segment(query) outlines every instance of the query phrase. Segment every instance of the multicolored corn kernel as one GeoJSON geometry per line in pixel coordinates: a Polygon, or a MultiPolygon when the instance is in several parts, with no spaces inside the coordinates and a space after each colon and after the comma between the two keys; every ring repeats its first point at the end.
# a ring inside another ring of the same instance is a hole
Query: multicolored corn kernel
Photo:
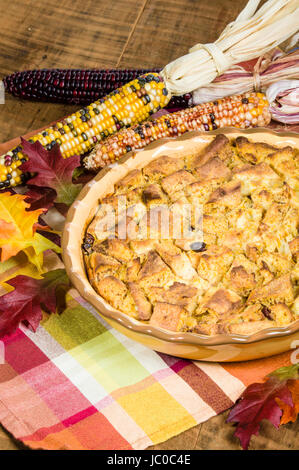
{"type": "MultiPolygon", "coordinates": [[[[32,70],[16,72],[4,78],[3,81],[6,91],[17,97],[24,99],[72,104],[76,104],[84,106],[105,96],[115,89],[120,87],[146,73],[159,73],[161,68],[154,68],[152,69],[112,69],[108,70],[104,69],[89,69],[85,70],[75,69],[54,69],[32,70]]],[[[187,94],[180,97],[173,97],[169,104],[169,108],[184,108],[190,105],[193,95],[187,94]]]]}
{"type": "Polygon", "coordinates": [[[196,130],[209,131],[228,126],[231,126],[243,129],[250,127],[265,126],[270,122],[271,118],[269,110],[269,104],[264,94],[255,92],[242,95],[236,95],[182,110],[171,114],[166,114],[155,120],[146,122],[121,131],[105,140],[103,144],[98,144],[84,160],[84,165],[87,169],[96,170],[116,161],[128,152],[132,150],[139,149],[158,139],[166,137],[176,137],[188,131],[196,130]]]}
{"type": "MultiPolygon", "coordinates": [[[[85,107],[34,136],[29,141],[34,142],[38,141],[48,150],[58,143],[63,157],[67,158],[74,155],[81,155],[89,151],[99,142],[114,134],[121,129],[145,121],[149,116],[167,105],[170,99],[170,94],[166,89],[163,79],[156,73],[150,73],[141,76],[115,90],[105,97],[85,107]]],[[[0,166],[5,167],[6,177],[2,187],[14,186],[21,183],[21,172],[17,168],[26,157],[22,152],[22,147],[20,146],[0,157],[0,166]],[[14,160],[13,164],[8,163],[14,160]]]]}

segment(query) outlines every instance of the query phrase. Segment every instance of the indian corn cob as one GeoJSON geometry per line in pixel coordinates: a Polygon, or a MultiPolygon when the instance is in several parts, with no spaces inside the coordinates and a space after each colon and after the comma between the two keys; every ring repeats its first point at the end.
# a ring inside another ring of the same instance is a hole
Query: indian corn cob
{"type": "Polygon", "coordinates": [[[84,158],[84,165],[87,169],[96,170],[114,162],[131,150],[143,148],[151,142],[164,137],[171,137],[178,136],[188,131],[196,130],[207,131],[227,126],[232,126],[240,128],[244,128],[267,125],[271,121],[271,116],[269,110],[269,104],[264,94],[251,92],[241,95],[235,95],[189,108],[173,113],[164,115],[157,119],[152,121],[148,121],[123,130],[96,146],[90,154],[84,158]]]}
{"type": "MultiPolygon", "coordinates": [[[[48,151],[57,143],[64,158],[78,154],[83,155],[98,143],[121,129],[144,121],[152,114],[168,104],[171,96],[164,83],[162,77],[155,73],[148,73],[139,77],[112,92],[108,95],[65,118],[31,138],[29,142],[39,141],[48,151]]],[[[23,175],[19,167],[26,157],[22,151],[22,147],[18,146],[10,151],[5,155],[0,156],[0,189],[20,184],[26,180],[26,175],[23,175]]],[[[108,157],[113,158],[112,152],[108,157]]]]}
{"type": "MultiPolygon", "coordinates": [[[[103,69],[89,69],[85,70],[71,69],[53,69],[31,70],[13,73],[3,79],[5,90],[15,96],[24,99],[37,100],[51,102],[60,102],[70,104],[86,105],[105,96],[115,89],[121,87],[127,83],[146,73],[154,72],[159,74],[160,68],[155,68],[151,70],[143,69],[111,69],[107,70],[103,69]]],[[[168,107],[171,108],[185,108],[192,103],[192,94],[185,94],[187,95],[172,97],[168,107]]]]}

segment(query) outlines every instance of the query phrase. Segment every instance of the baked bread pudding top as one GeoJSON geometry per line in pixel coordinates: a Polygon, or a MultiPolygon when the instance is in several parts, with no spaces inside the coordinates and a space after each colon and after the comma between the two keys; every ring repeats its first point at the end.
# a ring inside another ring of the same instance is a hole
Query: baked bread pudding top
{"type": "Polygon", "coordinates": [[[249,335],[265,328],[289,325],[299,318],[298,284],[299,274],[298,200],[299,150],[290,147],[276,148],[264,143],[254,143],[242,136],[230,141],[224,134],[218,136],[199,153],[177,157],[161,156],[140,169],[133,170],[115,185],[114,192],[101,200],[95,216],[87,228],[82,247],[86,268],[91,285],[112,307],[141,321],[164,329],[210,335],[229,333],[249,335]]]}

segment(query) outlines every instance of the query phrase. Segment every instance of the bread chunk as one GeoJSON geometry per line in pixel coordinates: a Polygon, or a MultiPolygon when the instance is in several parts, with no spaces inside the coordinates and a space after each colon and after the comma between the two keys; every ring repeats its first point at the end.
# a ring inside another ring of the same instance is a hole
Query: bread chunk
{"type": "Polygon", "coordinates": [[[151,185],[145,187],[143,191],[142,196],[144,203],[148,206],[159,204],[162,204],[167,201],[165,196],[162,191],[159,185],[155,184],[149,184],[151,185]]]}
{"type": "Polygon", "coordinates": [[[265,305],[271,305],[274,303],[278,303],[282,302],[288,304],[292,303],[294,299],[294,294],[292,285],[289,274],[286,274],[275,279],[271,281],[264,286],[258,287],[252,291],[248,299],[248,302],[261,302],[265,305]]]}
{"type": "Polygon", "coordinates": [[[198,273],[200,277],[214,284],[217,284],[229,268],[233,260],[233,255],[232,251],[228,248],[215,245],[215,246],[212,245],[205,251],[201,253],[197,253],[198,263],[196,268],[198,273]]]}
{"type": "Polygon", "coordinates": [[[289,245],[290,250],[292,254],[296,260],[298,259],[299,249],[299,237],[295,237],[294,239],[290,241],[288,245],[289,245]]]}
{"type": "Polygon", "coordinates": [[[163,189],[167,194],[172,195],[177,192],[180,191],[186,186],[196,181],[195,177],[190,173],[184,170],[180,170],[176,172],[162,179],[162,180],[161,184],[163,189]]]}
{"type": "Polygon", "coordinates": [[[112,257],[102,254],[103,253],[93,252],[89,259],[89,264],[92,270],[94,279],[100,279],[106,276],[116,275],[121,265],[119,261],[112,257]]]}
{"type": "Polygon", "coordinates": [[[245,165],[240,168],[235,168],[233,174],[233,179],[242,182],[242,194],[247,195],[251,194],[255,189],[260,188],[268,188],[272,189],[276,185],[282,184],[281,180],[275,171],[274,171],[265,163],[263,162],[256,165],[245,165]]]}
{"type": "Polygon", "coordinates": [[[231,170],[227,167],[219,157],[214,157],[209,160],[204,164],[195,169],[194,174],[197,177],[201,180],[214,180],[212,179],[220,180],[229,179],[231,174],[231,170]]]}
{"type": "Polygon", "coordinates": [[[139,273],[138,278],[140,285],[148,289],[152,286],[165,286],[173,279],[173,275],[168,267],[160,257],[155,250],[149,252],[147,259],[139,273]]]}
{"type": "Polygon", "coordinates": [[[157,251],[161,257],[165,262],[173,271],[177,276],[185,280],[190,280],[196,277],[196,272],[192,266],[189,259],[185,253],[182,253],[180,249],[171,242],[165,241],[155,245],[157,251]]]}
{"type": "Polygon", "coordinates": [[[259,320],[261,321],[242,322],[244,323],[226,325],[226,326],[225,330],[229,333],[243,335],[251,335],[258,332],[259,331],[264,329],[273,327],[275,326],[275,322],[274,321],[266,320],[259,320]]]}
{"type": "Polygon", "coordinates": [[[181,158],[172,158],[166,155],[164,155],[154,160],[143,168],[143,174],[151,180],[149,181],[158,181],[162,178],[182,169],[184,166],[184,160],[181,158]]]}
{"type": "Polygon", "coordinates": [[[134,189],[144,184],[144,180],[142,172],[140,169],[135,169],[131,171],[125,176],[125,177],[116,184],[116,188],[118,192],[122,192],[123,190],[134,189]]]}
{"type": "Polygon", "coordinates": [[[189,162],[189,168],[196,168],[202,166],[212,158],[217,156],[223,160],[227,157],[227,150],[230,154],[231,151],[229,147],[229,140],[226,136],[222,134],[218,134],[213,141],[205,147],[203,151],[202,151],[197,155],[191,158],[189,162]]]}
{"type": "Polygon", "coordinates": [[[212,203],[226,206],[227,207],[235,207],[241,203],[241,184],[238,182],[234,182],[232,181],[220,187],[213,191],[209,198],[208,203],[212,203]]]}
{"type": "Polygon", "coordinates": [[[153,313],[150,320],[150,325],[173,331],[179,331],[183,328],[186,316],[186,312],[185,309],[179,306],[163,302],[158,302],[154,307],[153,313]]]}
{"type": "Polygon", "coordinates": [[[137,280],[140,270],[142,266],[140,260],[140,258],[134,258],[134,259],[130,261],[127,263],[127,267],[126,278],[127,282],[133,282],[137,280]]]}
{"type": "Polygon", "coordinates": [[[152,287],[152,288],[149,294],[149,297],[152,303],[160,302],[164,302],[180,306],[185,308],[189,312],[193,311],[196,306],[196,301],[198,293],[198,289],[180,282],[173,282],[175,283],[168,288],[156,287],[152,287]]]}
{"type": "Polygon", "coordinates": [[[116,238],[112,238],[107,240],[107,251],[109,255],[117,259],[118,261],[123,262],[127,262],[131,260],[132,258],[132,252],[129,247],[127,242],[124,241],[116,238]]]}
{"type": "Polygon", "coordinates": [[[150,319],[152,312],[152,305],[147,299],[143,291],[136,282],[129,282],[128,285],[129,290],[132,296],[137,308],[137,313],[136,317],[137,319],[145,321],[150,319]]]}
{"type": "Polygon", "coordinates": [[[255,143],[251,142],[245,137],[237,137],[236,142],[236,146],[239,153],[243,158],[251,163],[257,163],[266,159],[270,155],[278,149],[265,143],[255,143]]]}
{"type": "Polygon", "coordinates": [[[121,308],[128,291],[126,285],[121,281],[117,278],[113,276],[108,276],[103,279],[97,283],[97,289],[100,295],[114,307],[114,308],[119,309],[121,308]]]}
{"type": "Polygon", "coordinates": [[[203,312],[215,313],[219,316],[224,316],[233,313],[241,308],[242,304],[242,298],[234,292],[227,289],[221,289],[216,290],[216,291],[203,305],[199,307],[197,313],[201,314],[203,312]]]}

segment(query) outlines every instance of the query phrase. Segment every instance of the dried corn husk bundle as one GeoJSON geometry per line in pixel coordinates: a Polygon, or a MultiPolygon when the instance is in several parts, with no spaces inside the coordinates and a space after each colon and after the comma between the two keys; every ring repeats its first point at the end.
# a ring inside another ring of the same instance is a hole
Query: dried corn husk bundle
{"type": "Polygon", "coordinates": [[[250,0],[234,22],[230,23],[214,43],[206,44],[198,44],[191,48],[188,54],[170,63],[162,70],[161,74],[168,90],[173,95],[181,95],[195,90],[212,82],[216,77],[236,64],[261,56],[295,34],[299,28],[299,0],[269,0],[257,10],[260,0],[250,0]]]}
{"type": "Polygon", "coordinates": [[[274,49],[259,58],[252,71],[248,71],[243,67],[239,65],[233,67],[222,74],[218,77],[209,85],[198,89],[193,92],[193,98],[194,104],[198,104],[218,99],[233,94],[240,94],[252,91],[264,91],[273,83],[283,80],[299,79],[299,49],[291,53],[285,53],[278,49],[274,49]]]}
{"type": "Polygon", "coordinates": [[[283,80],[278,82],[274,83],[268,88],[266,93],[268,100],[270,104],[269,109],[273,120],[287,124],[299,124],[299,80],[283,80]]]}

